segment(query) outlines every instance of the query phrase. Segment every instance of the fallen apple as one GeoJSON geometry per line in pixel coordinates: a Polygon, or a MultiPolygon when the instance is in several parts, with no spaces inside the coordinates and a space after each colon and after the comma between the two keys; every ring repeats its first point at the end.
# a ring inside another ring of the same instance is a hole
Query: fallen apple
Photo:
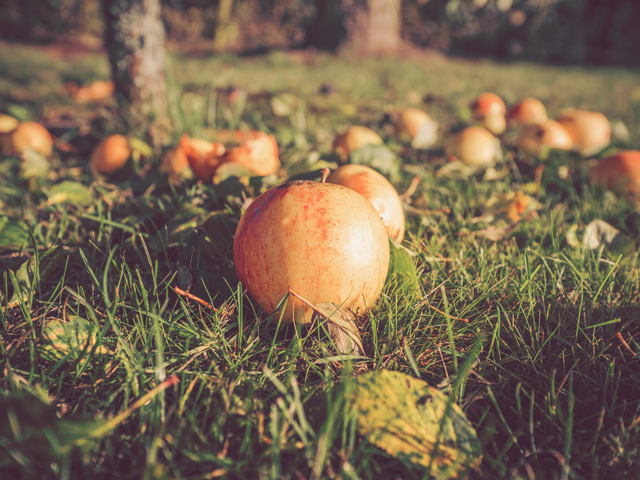
{"type": "Polygon", "coordinates": [[[376,145],[383,144],[382,138],[375,132],[367,127],[359,126],[351,126],[346,132],[336,137],[333,144],[333,147],[341,157],[343,161],[347,160],[350,153],[366,145],[376,145]]]}
{"type": "Polygon", "coordinates": [[[53,142],[50,132],[43,126],[34,122],[21,122],[10,134],[10,146],[21,152],[28,150],[32,150],[38,152],[46,157],[50,156],[53,150],[53,142]]]}
{"type": "Polygon", "coordinates": [[[504,131],[506,127],[506,107],[504,101],[497,95],[489,92],[485,92],[478,97],[472,104],[472,113],[475,120],[482,122],[483,126],[493,134],[498,134],[504,131]]]}
{"type": "Polygon", "coordinates": [[[16,118],[6,114],[0,114],[0,134],[6,134],[12,131],[18,126],[19,122],[16,118]]]}
{"type": "Polygon", "coordinates": [[[640,194],[640,151],[629,150],[623,151],[608,157],[599,162],[590,172],[590,178],[593,183],[602,185],[606,188],[626,194],[632,195],[636,195],[640,194]]]}
{"type": "Polygon", "coordinates": [[[402,242],[405,231],[405,215],[399,195],[391,183],[381,174],[369,167],[363,165],[347,164],[336,169],[326,178],[327,183],[341,185],[354,190],[364,196],[374,207],[378,212],[389,235],[398,242],[402,242]]]}
{"type": "Polygon", "coordinates": [[[123,167],[127,162],[132,152],[128,139],[122,135],[114,134],[102,140],[94,149],[90,158],[90,167],[92,171],[106,174],[111,173],[123,167]]]}
{"type": "Polygon", "coordinates": [[[522,100],[512,107],[509,111],[508,116],[510,120],[519,125],[527,126],[528,125],[536,125],[544,123],[548,120],[547,112],[543,103],[538,99],[529,97],[522,100]]]}
{"type": "Polygon", "coordinates": [[[277,173],[281,165],[279,158],[277,141],[274,136],[258,131],[254,131],[244,132],[237,130],[234,135],[236,140],[241,145],[229,149],[225,155],[225,161],[237,163],[247,168],[259,176],[264,176],[277,173]]]}
{"type": "Polygon", "coordinates": [[[573,109],[565,111],[556,121],[566,128],[573,143],[573,148],[577,150],[584,156],[591,156],[601,151],[610,143],[611,137],[611,128],[608,119],[601,113],[573,109]]]}
{"type": "Polygon", "coordinates": [[[160,166],[160,171],[164,172],[173,177],[178,177],[182,176],[185,169],[190,167],[187,156],[179,144],[167,151],[163,157],[160,166]]]}
{"type": "Polygon", "coordinates": [[[217,169],[225,160],[224,156],[226,149],[222,143],[213,143],[203,139],[195,138],[190,138],[186,133],[181,137],[180,146],[186,155],[189,164],[196,177],[206,182],[211,182],[214,175],[217,169]]]}
{"type": "Polygon", "coordinates": [[[395,131],[398,136],[406,135],[410,137],[414,148],[427,148],[437,142],[438,124],[426,113],[418,109],[412,108],[408,108],[401,112],[395,125],[395,131]]]}
{"type": "Polygon", "coordinates": [[[573,146],[572,140],[564,126],[553,120],[548,120],[541,124],[528,126],[521,134],[518,140],[518,148],[523,151],[531,155],[538,155],[546,148],[552,148],[566,150],[570,150],[573,146]]]}
{"type": "MultiPolygon", "coordinates": [[[[270,189],[255,199],[250,205],[239,222],[234,241],[234,261],[238,277],[253,299],[270,315],[287,294],[289,286],[313,304],[328,302],[362,313],[373,306],[381,292],[388,271],[390,254],[388,237],[380,216],[370,202],[357,192],[339,185],[306,181],[290,181],[270,189]]],[[[314,311],[298,299],[289,297],[283,315],[283,321],[309,322],[314,311]]]]}
{"type": "Polygon", "coordinates": [[[447,147],[447,152],[468,166],[473,167],[488,167],[494,165],[497,159],[501,157],[500,143],[498,139],[487,130],[481,127],[473,126],[466,128],[454,135],[447,147]]]}

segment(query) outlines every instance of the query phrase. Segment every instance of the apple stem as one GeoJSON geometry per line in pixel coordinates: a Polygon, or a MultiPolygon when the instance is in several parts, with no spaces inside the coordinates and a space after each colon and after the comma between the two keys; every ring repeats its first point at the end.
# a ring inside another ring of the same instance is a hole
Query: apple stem
{"type": "Polygon", "coordinates": [[[327,179],[330,173],[330,169],[325,167],[324,166],[321,170],[321,183],[326,183],[326,179],[327,179]]]}
{"type": "Polygon", "coordinates": [[[408,200],[415,192],[420,181],[420,180],[419,176],[414,176],[410,185],[408,189],[401,195],[400,196],[401,200],[408,200]]]}

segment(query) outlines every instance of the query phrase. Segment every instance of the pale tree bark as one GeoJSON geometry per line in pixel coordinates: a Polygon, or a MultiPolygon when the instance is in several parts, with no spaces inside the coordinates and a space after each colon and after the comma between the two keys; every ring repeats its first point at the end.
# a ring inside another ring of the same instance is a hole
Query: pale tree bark
{"type": "Polygon", "coordinates": [[[124,108],[128,119],[143,122],[150,121],[153,128],[152,135],[155,144],[160,142],[169,129],[165,64],[165,29],[160,17],[161,11],[160,0],[104,0],[105,26],[105,43],[111,66],[116,92],[124,108]]]}
{"type": "Polygon", "coordinates": [[[400,8],[401,0],[343,0],[343,7],[349,14],[345,21],[345,26],[347,30],[347,46],[358,52],[377,54],[394,53],[400,46],[400,8]]]}
{"type": "Polygon", "coordinates": [[[341,49],[364,54],[385,54],[397,52],[401,45],[400,29],[401,9],[401,0],[316,0],[317,15],[316,20],[308,33],[308,43],[319,48],[326,48],[333,49],[340,43],[341,49]]]}

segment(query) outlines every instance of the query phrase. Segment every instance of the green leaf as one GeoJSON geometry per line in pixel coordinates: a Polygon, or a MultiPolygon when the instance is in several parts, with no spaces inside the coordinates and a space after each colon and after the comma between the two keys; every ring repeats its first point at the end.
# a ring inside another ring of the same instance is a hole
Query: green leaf
{"type": "Polygon", "coordinates": [[[69,203],[80,206],[87,206],[92,202],[93,198],[91,193],[88,187],[81,183],[73,181],[64,181],[52,187],[47,193],[49,199],[49,203],[54,204],[58,204],[69,203]]]}
{"type": "Polygon", "coordinates": [[[0,248],[14,249],[15,250],[22,248],[29,244],[30,240],[29,231],[27,225],[22,222],[14,221],[10,220],[8,216],[0,216],[0,248]]]}
{"type": "Polygon", "coordinates": [[[27,150],[22,153],[23,159],[21,174],[24,179],[41,178],[46,177],[46,176],[51,167],[50,164],[44,155],[32,150],[27,150]]]}
{"type": "MultiPolygon", "coordinates": [[[[69,316],[67,322],[59,319],[53,321],[44,328],[42,333],[43,343],[40,349],[40,355],[45,359],[51,361],[56,361],[68,356],[68,360],[74,360],[79,358],[84,351],[90,351],[97,340],[97,327],[83,318],[78,316],[69,316]]],[[[108,354],[109,350],[105,346],[101,346],[96,349],[96,353],[101,354],[108,354]]]]}
{"type": "Polygon", "coordinates": [[[129,141],[129,145],[132,151],[132,157],[135,162],[139,162],[142,157],[150,157],[153,153],[153,149],[145,142],[136,138],[132,137],[128,139],[129,141]]]}
{"type": "Polygon", "coordinates": [[[369,144],[362,147],[350,153],[349,157],[350,163],[366,165],[377,170],[381,173],[388,177],[391,183],[397,183],[400,179],[400,170],[401,162],[399,158],[384,144],[373,145],[369,144]]]}
{"type": "Polygon", "coordinates": [[[14,290],[13,294],[7,305],[8,308],[12,308],[22,303],[28,302],[30,294],[37,289],[38,284],[50,274],[56,272],[63,258],[63,254],[61,246],[54,246],[38,255],[39,263],[38,268],[36,273],[36,255],[32,256],[19,267],[15,274],[18,288],[14,290]]]}
{"type": "Polygon", "coordinates": [[[481,446],[475,430],[460,408],[445,395],[425,382],[402,373],[386,370],[379,370],[355,378],[352,382],[351,397],[356,415],[358,433],[371,443],[403,461],[431,469],[430,473],[436,478],[457,478],[458,474],[479,465],[482,459],[481,446]]]}
{"type": "Polygon", "coordinates": [[[391,290],[397,290],[408,295],[420,295],[421,293],[419,280],[418,279],[415,265],[407,249],[397,244],[389,238],[390,250],[390,261],[388,273],[385,283],[391,290]]]}

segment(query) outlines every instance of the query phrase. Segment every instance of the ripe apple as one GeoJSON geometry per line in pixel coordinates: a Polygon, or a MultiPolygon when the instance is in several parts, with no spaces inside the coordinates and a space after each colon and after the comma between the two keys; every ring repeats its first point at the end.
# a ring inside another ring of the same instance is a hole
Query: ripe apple
{"type": "Polygon", "coordinates": [[[572,109],[565,112],[556,120],[566,128],[573,142],[573,147],[586,157],[597,153],[604,149],[610,142],[611,136],[611,129],[608,119],[601,113],[572,109]]]}
{"type": "Polygon", "coordinates": [[[10,136],[10,146],[21,152],[28,150],[33,150],[47,157],[50,156],[53,150],[53,142],[50,132],[43,126],[34,122],[23,122],[18,124],[16,128],[11,131],[10,136]]]}
{"type": "Polygon", "coordinates": [[[518,141],[518,148],[532,155],[539,155],[544,148],[553,148],[565,150],[571,150],[573,143],[569,134],[563,125],[553,120],[547,120],[545,123],[537,125],[529,125],[521,134],[518,141]]]}
{"type": "Polygon", "coordinates": [[[366,127],[360,126],[351,126],[346,132],[336,137],[333,144],[333,148],[338,152],[343,161],[347,160],[350,153],[366,145],[374,145],[383,144],[382,138],[372,130],[366,127]]]}
{"type": "Polygon", "coordinates": [[[237,163],[247,168],[259,176],[264,176],[277,173],[281,165],[278,153],[278,146],[274,136],[258,131],[254,131],[244,132],[237,130],[234,135],[236,140],[241,145],[229,149],[225,155],[225,161],[237,163]]]}
{"type": "MultiPolygon", "coordinates": [[[[361,313],[373,306],[381,291],[388,271],[390,254],[387,233],[378,212],[361,194],[340,185],[307,181],[289,181],[266,191],[252,202],[240,220],[234,240],[234,261],[238,277],[251,296],[267,314],[273,313],[288,291],[289,286],[301,296],[313,303],[332,302],[361,313]]],[[[290,297],[282,317],[284,321],[309,322],[314,312],[301,301],[290,297]]]]}
{"type": "Polygon", "coordinates": [[[125,165],[131,155],[132,151],[127,138],[121,135],[115,134],[103,139],[94,149],[90,158],[90,166],[92,171],[108,174],[113,172],[119,169],[125,165]]]}
{"type": "Polygon", "coordinates": [[[510,109],[508,115],[510,120],[519,125],[536,125],[544,123],[548,120],[547,112],[543,103],[538,99],[529,97],[522,100],[510,109]]]}
{"type": "Polygon", "coordinates": [[[225,161],[224,156],[226,149],[222,143],[213,143],[203,139],[195,138],[191,138],[185,133],[180,140],[180,147],[186,155],[189,164],[196,177],[206,182],[211,182],[214,175],[218,167],[225,161]]]}
{"type": "Polygon", "coordinates": [[[364,196],[374,207],[378,212],[389,235],[398,242],[402,242],[405,231],[405,217],[400,197],[391,183],[382,175],[368,166],[352,164],[347,164],[336,169],[326,178],[327,183],[341,185],[354,190],[364,196]]]}
{"type": "Polygon", "coordinates": [[[640,151],[629,150],[620,152],[615,155],[606,158],[599,162],[590,172],[590,178],[593,183],[599,184],[609,189],[614,190],[631,195],[636,195],[640,194],[640,151]]]}
{"type": "Polygon", "coordinates": [[[412,145],[416,148],[427,148],[437,142],[438,129],[438,125],[426,112],[413,108],[407,108],[401,112],[395,126],[395,131],[398,136],[407,135],[412,139],[412,145]]]}
{"type": "Polygon", "coordinates": [[[472,126],[466,128],[459,132],[452,138],[447,147],[447,152],[453,155],[459,160],[468,166],[473,167],[487,167],[492,166],[501,155],[499,140],[487,130],[481,127],[472,126]]]}
{"type": "Polygon", "coordinates": [[[485,92],[476,99],[472,105],[472,110],[473,118],[483,123],[484,127],[494,134],[498,134],[504,131],[506,127],[506,107],[504,101],[496,94],[485,92]]]}

